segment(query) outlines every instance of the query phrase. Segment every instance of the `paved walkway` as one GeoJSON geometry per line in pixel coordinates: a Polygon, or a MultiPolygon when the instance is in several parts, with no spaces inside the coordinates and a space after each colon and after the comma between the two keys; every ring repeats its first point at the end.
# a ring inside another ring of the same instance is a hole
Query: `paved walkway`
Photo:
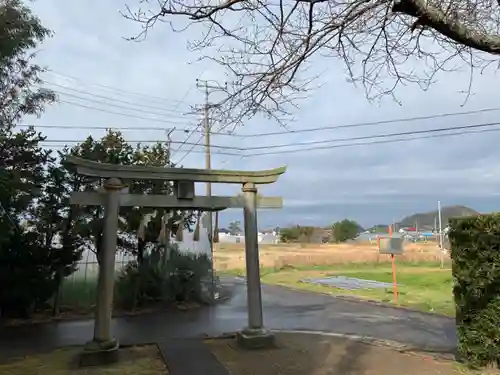
{"type": "Polygon", "coordinates": [[[158,342],[158,346],[167,365],[169,375],[191,375],[195,374],[212,375],[231,375],[224,366],[214,355],[208,346],[202,340],[196,339],[183,339],[173,340],[171,339],[158,342]]]}
{"type": "MultiPolygon", "coordinates": [[[[263,291],[264,316],[266,328],[289,330],[316,330],[375,337],[379,339],[397,341],[427,350],[449,352],[455,350],[456,342],[454,321],[449,318],[375,305],[363,302],[349,301],[324,295],[289,290],[281,287],[265,285],[263,291]]],[[[233,287],[233,297],[223,304],[195,311],[156,314],[117,318],[113,322],[113,329],[121,343],[162,342],[170,339],[193,338],[205,335],[215,335],[240,329],[246,325],[246,292],[244,282],[236,279],[223,281],[233,287]]],[[[63,322],[26,326],[0,328],[0,359],[15,356],[49,350],[56,347],[81,344],[91,339],[93,331],[93,319],[83,321],[63,322]]]]}

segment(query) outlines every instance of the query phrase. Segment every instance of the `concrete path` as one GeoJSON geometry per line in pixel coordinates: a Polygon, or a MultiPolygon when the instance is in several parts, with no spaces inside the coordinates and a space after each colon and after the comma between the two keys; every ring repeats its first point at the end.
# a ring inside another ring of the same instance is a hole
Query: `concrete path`
{"type": "MultiPolygon", "coordinates": [[[[316,330],[372,337],[385,340],[397,341],[429,350],[448,352],[455,350],[456,342],[454,321],[450,318],[380,306],[362,302],[344,300],[324,295],[290,290],[276,286],[264,285],[263,290],[264,318],[267,328],[289,330],[316,330]]],[[[240,329],[246,325],[246,292],[244,282],[236,278],[222,281],[233,289],[233,294],[230,300],[219,305],[195,311],[168,313],[159,313],[114,319],[113,330],[121,343],[156,342],[174,338],[194,338],[205,334],[215,335],[240,329]]],[[[61,322],[27,326],[0,328],[0,358],[4,358],[48,350],[60,346],[81,344],[91,339],[93,331],[93,319],[83,321],[61,322]]]]}

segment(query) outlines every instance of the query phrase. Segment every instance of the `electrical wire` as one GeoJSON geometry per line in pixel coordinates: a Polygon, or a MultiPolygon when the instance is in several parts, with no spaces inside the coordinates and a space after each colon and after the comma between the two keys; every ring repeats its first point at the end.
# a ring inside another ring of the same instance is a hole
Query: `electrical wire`
{"type": "MultiPolygon", "coordinates": [[[[42,147],[52,149],[59,149],[63,148],[68,147],[68,144],[57,143],[51,144],[50,142],[48,143],[41,143],[42,147]]],[[[217,155],[236,156],[241,157],[241,153],[228,152],[222,151],[216,151],[212,154],[217,155]]],[[[206,151],[202,150],[192,150],[189,152],[198,153],[203,153],[206,151]]],[[[142,142],[130,141],[126,142],[134,144],[138,143],[142,142]]],[[[176,152],[176,148],[175,150],[172,150],[172,151],[176,152]]],[[[196,144],[192,147],[195,148],[196,144]]],[[[154,142],[158,143],[158,140],[154,142]]]]}
{"type": "MultiPolygon", "coordinates": [[[[245,147],[240,147],[221,145],[212,145],[211,147],[215,148],[241,151],[241,154],[231,153],[234,156],[248,157],[291,153],[309,151],[330,149],[355,146],[409,141],[413,140],[452,136],[464,134],[474,134],[495,131],[500,131],[500,128],[486,129],[491,127],[500,126],[500,122],[476,124],[443,128],[439,128],[420,130],[416,130],[408,132],[402,132],[379,134],[365,136],[342,138],[333,139],[322,141],[313,141],[308,143],[300,142],[291,143],[286,145],[273,145],[243,148],[245,147]],[[246,154],[245,152],[250,150],[263,148],[268,149],[284,147],[305,146],[309,146],[312,144],[317,144],[337,142],[345,142],[349,141],[352,143],[337,144],[315,147],[300,148],[298,149],[246,154]],[[421,135],[428,134],[430,135],[407,138],[382,140],[371,142],[351,142],[362,140],[376,140],[380,138],[388,138],[406,136],[421,135]],[[460,130],[460,132],[437,134],[433,134],[439,132],[448,132],[456,130],[460,130]]],[[[202,134],[196,143],[189,143],[193,147],[175,164],[179,164],[195,147],[200,145],[203,136],[202,134]]],[[[157,140],[133,140],[129,143],[153,143],[158,142],[157,140]]],[[[84,140],[45,140],[44,142],[81,142],[84,140]]],[[[172,142],[175,143],[183,143],[181,142],[172,142]]]]}
{"type": "Polygon", "coordinates": [[[64,100],[60,100],[57,102],[75,106],[101,112],[132,118],[150,121],[154,122],[174,124],[178,124],[181,122],[177,121],[173,121],[164,119],[152,118],[144,117],[131,114],[127,114],[122,112],[118,112],[104,109],[86,105],[79,103],[72,102],[64,100]]]}
{"type": "MultiPolygon", "coordinates": [[[[198,124],[195,128],[191,130],[187,136],[184,141],[179,147],[176,152],[179,152],[182,148],[184,145],[188,144],[187,142],[192,136],[201,126],[201,124],[198,124]]],[[[184,155],[180,160],[182,161],[187,155],[184,155]]],[[[203,137],[203,134],[199,141],[198,140],[198,145],[200,141],[201,143],[201,138],[203,137]]],[[[241,148],[240,150],[242,150],[241,148]]],[[[178,164],[177,162],[176,164],[178,164]]],[[[188,152],[189,154],[189,151],[188,152]]]]}
{"type": "Polygon", "coordinates": [[[330,139],[317,141],[295,142],[287,144],[270,145],[264,146],[247,147],[245,150],[271,149],[296,146],[303,146],[336,142],[351,141],[390,137],[399,136],[413,135],[446,131],[453,130],[461,130],[488,127],[498,125],[500,125],[500,122],[492,122],[494,123],[489,123],[468,125],[451,127],[427,129],[421,130],[416,130],[404,132],[389,133],[373,135],[352,137],[330,139]]]}
{"type": "MultiPolygon", "coordinates": [[[[123,130],[129,130],[152,131],[161,131],[184,132],[184,133],[192,131],[192,129],[184,128],[153,127],[127,126],[95,126],[91,125],[87,126],[67,125],[55,125],[21,124],[17,124],[16,127],[27,128],[25,127],[30,127],[42,129],[66,129],[97,130],[106,130],[110,129],[123,130]]],[[[210,133],[221,136],[236,136],[238,135],[225,133],[217,132],[210,133]]]]}
{"type": "MultiPolygon", "coordinates": [[[[84,142],[84,140],[78,139],[69,139],[65,140],[61,139],[46,139],[40,142],[45,143],[79,143],[84,142]]],[[[244,151],[244,149],[239,147],[232,146],[218,145],[214,145],[213,148],[218,148],[223,149],[240,151],[244,151]]],[[[154,140],[150,139],[148,140],[138,140],[126,141],[132,143],[158,143],[160,140],[154,140]]],[[[169,143],[176,144],[184,144],[196,146],[200,144],[192,142],[187,143],[183,141],[169,141],[169,143]]]]}
{"type": "Polygon", "coordinates": [[[438,134],[434,134],[415,137],[410,138],[396,139],[392,139],[382,140],[370,142],[360,142],[336,145],[332,145],[309,148],[304,149],[290,150],[279,151],[262,153],[248,154],[243,155],[242,158],[256,157],[259,156],[273,155],[293,153],[304,152],[309,152],[321,150],[328,150],[332,149],[349,147],[360,146],[368,146],[378,144],[383,144],[405,142],[426,139],[447,137],[464,135],[469,134],[477,134],[500,131],[500,127],[495,129],[485,129],[465,131],[452,133],[438,134]]]}
{"type": "MultiPolygon", "coordinates": [[[[192,152],[194,152],[194,149],[195,145],[199,145],[204,137],[204,135],[202,135],[196,143],[196,144],[191,147],[175,164],[178,165],[192,152]]],[[[241,154],[235,154],[232,156],[241,156],[241,154]]],[[[202,152],[206,152],[204,151],[199,151],[202,152]]]]}
{"type": "MultiPolygon", "coordinates": [[[[410,122],[422,120],[426,120],[456,116],[463,116],[473,114],[483,113],[495,111],[500,111],[500,107],[496,108],[487,108],[476,110],[430,115],[383,120],[371,122],[363,122],[339,125],[331,125],[306,129],[298,129],[290,132],[286,131],[269,133],[239,134],[220,132],[210,132],[215,135],[235,137],[245,139],[243,138],[263,137],[268,136],[322,131],[338,129],[387,125],[400,122],[410,122]]],[[[48,124],[50,125],[20,124],[16,126],[24,127],[33,126],[36,128],[73,129],[98,129],[105,130],[111,127],[93,126],[63,125],[48,124]]],[[[124,126],[112,127],[119,130],[152,130],[166,131],[171,129],[156,127],[124,126]]],[[[129,117],[136,118],[158,122],[167,122],[166,120],[158,119],[153,119],[131,115],[119,112],[112,112],[101,109],[95,108],[95,110],[129,117]]],[[[179,128],[174,131],[190,132],[193,130],[179,128]]],[[[94,108],[77,103],[70,103],[86,108],[94,108]]],[[[169,120],[168,123],[176,123],[169,120]]]]}
{"type": "MultiPolygon", "coordinates": [[[[185,140],[186,143],[193,135],[202,125],[200,124],[190,132],[187,136],[185,140]]],[[[241,23],[245,17],[244,13],[239,19],[237,23],[236,22],[236,27],[240,27],[241,23]]],[[[188,155],[193,148],[194,146],[176,163],[179,164],[188,155]]],[[[204,69],[198,76],[195,81],[198,81],[202,76],[205,73],[206,69],[204,69]]],[[[218,134],[216,133],[211,131],[211,126],[209,126],[209,130],[210,134],[218,134]]],[[[203,137],[203,136],[197,141],[198,145],[203,137]]],[[[185,145],[183,144],[177,149],[179,150],[185,145]]],[[[224,133],[224,135],[233,135],[232,133],[226,134],[228,133],[224,133]]],[[[190,86],[190,91],[191,89],[195,86],[190,86]]]]}
{"type": "Polygon", "coordinates": [[[19,124],[15,127],[30,127],[44,129],[44,128],[53,129],[69,129],[76,130],[74,129],[89,130],[106,130],[110,129],[125,130],[130,130],[153,131],[164,131],[185,132],[190,130],[186,128],[178,128],[156,127],[151,127],[129,126],[95,126],[91,125],[87,126],[61,125],[48,125],[26,124],[19,124]]]}
{"type": "Polygon", "coordinates": [[[47,69],[46,72],[59,76],[70,79],[92,86],[98,87],[116,92],[122,94],[126,94],[143,98],[147,98],[155,100],[171,102],[176,103],[183,103],[190,104],[181,100],[177,100],[161,97],[155,96],[148,94],[140,93],[128,90],[121,89],[113,86],[96,83],[91,83],[86,80],[83,80],[74,76],[57,72],[51,69],[47,69]]]}
{"type": "Polygon", "coordinates": [[[247,135],[241,134],[240,137],[245,138],[269,136],[300,133],[323,131],[338,129],[343,129],[391,124],[393,123],[408,122],[433,119],[467,115],[491,112],[500,111],[500,107],[492,107],[483,109],[455,112],[451,112],[439,114],[422,116],[408,117],[385,120],[372,121],[368,122],[360,122],[348,124],[336,125],[332,125],[313,128],[302,129],[254,134],[249,134],[247,135]]]}
{"type": "MultiPolygon", "coordinates": [[[[60,91],[52,90],[56,93],[72,98],[86,101],[92,103],[99,104],[99,105],[112,107],[129,111],[133,111],[149,115],[158,116],[166,116],[166,113],[157,112],[153,112],[148,110],[144,110],[140,108],[134,108],[112,103],[108,103],[98,100],[91,99],[76,95],[65,93],[61,93],[60,91]]],[[[176,119],[176,118],[181,120],[175,120],[176,123],[181,123],[186,122],[186,117],[175,116],[169,115],[169,117],[176,119]]],[[[64,101],[59,100],[59,101],[64,103],[64,101]]]]}
{"type": "MultiPolygon", "coordinates": [[[[190,114],[176,110],[176,106],[172,109],[156,106],[129,101],[119,99],[108,96],[90,92],[89,91],[81,90],[66,86],[54,83],[44,80],[43,83],[51,86],[55,86],[67,90],[78,93],[108,100],[129,105],[135,106],[157,110],[162,112],[171,113],[176,113],[185,116],[190,114]]],[[[62,95],[72,96],[77,98],[88,99],[73,95],[51,88],[48,89],[62,95]]],[[[107,104],[100,101],[97,103],[103,104],[107,104]]],[[[161,115],[165,115],[165,113],[161,113],[161,115]]]]}

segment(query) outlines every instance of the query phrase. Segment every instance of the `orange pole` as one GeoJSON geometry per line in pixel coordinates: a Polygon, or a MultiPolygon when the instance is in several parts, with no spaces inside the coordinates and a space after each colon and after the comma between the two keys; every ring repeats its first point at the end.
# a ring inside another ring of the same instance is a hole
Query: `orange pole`
{"type": "Polygon", "coordinates": [[[391,254],[392,264],[393,283],[393,287],[395,300],[396,305],[400,305],[398,303],[398,292],[396,274],[396,267],[395,258],[394,254],[391,254]]]}
{"type": "MultiPolygon", "coordinates": [[[[394,296],[396,305],[398,305],[398,290],[397,285],[396,270],[395,255],[393,254],[391,254],[392,266],[393,284],[394,296]]],[[[392,225],[390,225],[389,228],[389,237],[392,237],[393,231],[392,225]]]]}

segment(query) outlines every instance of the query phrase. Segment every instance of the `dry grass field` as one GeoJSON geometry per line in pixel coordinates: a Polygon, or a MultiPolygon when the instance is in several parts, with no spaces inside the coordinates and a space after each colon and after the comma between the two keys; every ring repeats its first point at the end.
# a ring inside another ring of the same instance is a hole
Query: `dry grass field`
{"type": "MultiPolygon", "coordinates": [[[[351,263],[384,263],[390,261],[389,255],[379,255],[376,244],[372,244],[368,243],[342,244],[294,244],[260,245],[260,258],[261,268],[274,268],[278,269],[288,265],[296,267],[322,266],[351,263]]],[[[245,268],[244,244],[237,244],[217,243],[214,252],[215,268],[221,272],[245,268]]],[[[435,242],[405,244],[405,254],[397,257],[399,263],[431,263],[440,262],[441,253],[435,242]]],[[[449,257],[445,255],[445,262],[449,264],[449,257]]]]}
{"type": "MultiPolygon", "coordinates": [[[[278,285],[292,288],[333,295],[341,295],[387,303],[395,303],[393,288],[382,288],[351,290],[305,282],[304,279],[321,277],[344,276],[388,283],[392,283],[392,272],[389,255],[380,255],[376,244],[364,243],[356,244],[296,244],[264,245],[260,246],[261,279],[263,283],[278,285]]],[[[396,256],[399,305],[423,311],[434,312],[451,316],[456,313],[452,295],[452,279],[449,256],[445,255],[443,268],[440,267],[441,253],[436,243],[406,243],[404,255],[396,256]]],[[[218,244],[214,249],[215,268],[222,274],[245,275],[244,244],[218,244]]]]}

